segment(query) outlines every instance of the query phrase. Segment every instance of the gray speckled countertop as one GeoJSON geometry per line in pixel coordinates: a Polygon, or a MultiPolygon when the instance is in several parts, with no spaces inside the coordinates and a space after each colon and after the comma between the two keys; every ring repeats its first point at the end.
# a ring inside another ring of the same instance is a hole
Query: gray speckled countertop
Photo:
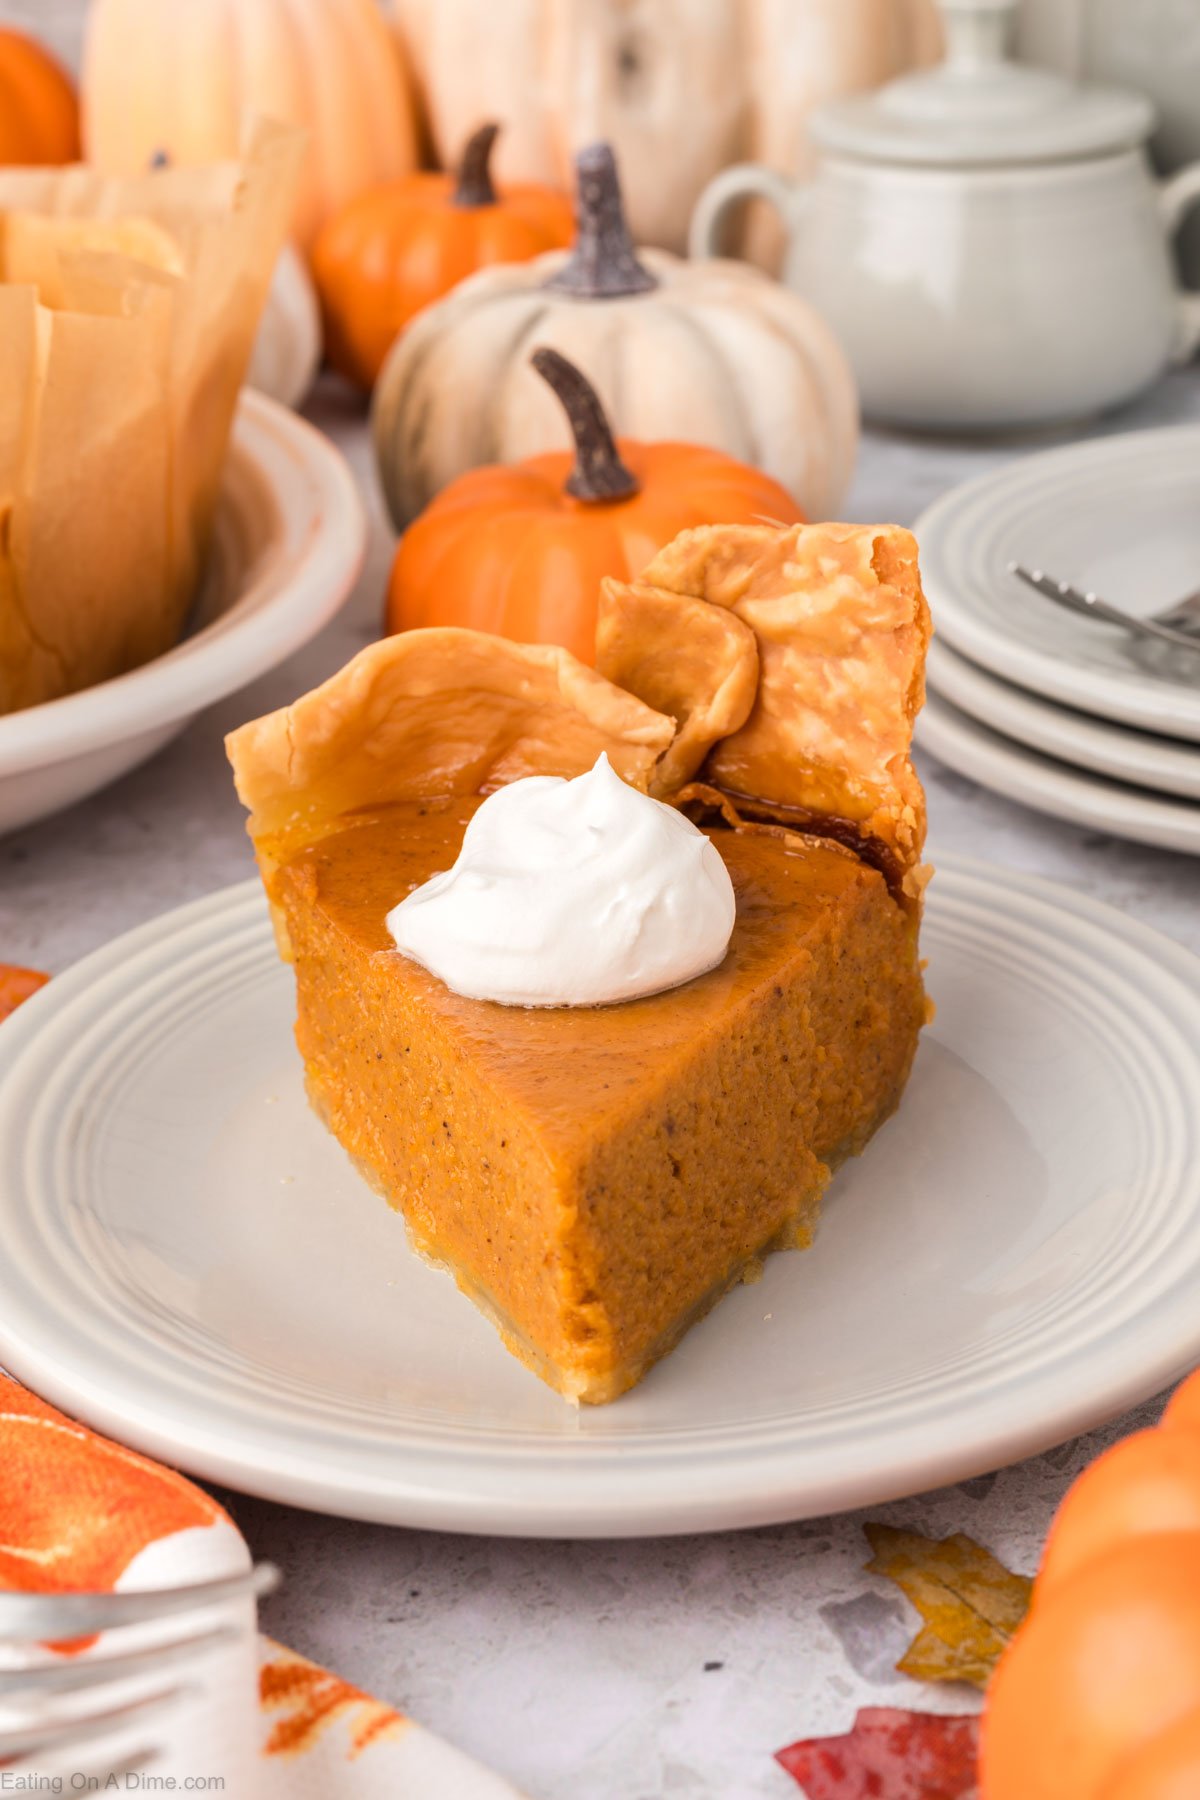
{"type": "MultiPolygon", "coordinates": [[[[287,1583],[263,1610],[267,1630],[392,1701],[541,1800],[649,1800],[649,1796],[785,1796],[796,1791],[770,1754],[797,1736],[847,1728],[857,1705],[871,1702],[953,1709],[970,1701],[919,1687],[891,1673],[913,1626],[904,1603],[884,1584],[862,1574],[866,1553],[857,1515],[759,1531],[671,1541],[576,1544],[473,1539],[362,1526],[231,1496],[229,1502],[256,1554],[282,1564],[287,1583]]],[[[154,762],[75,810],[0,843],[0,957],[56,970],[140,920],[249,874],[251,858],[220,743],[225,729],[290,698],[328,673],[374,635],[391,542],[380,517],[360,410],[338,387],[319,392],[309,412],[349,453],[370,495],[374,522],[369,560],[359,591],[337,622],[289,664],[201,718],[154,762]]],[[[926,759],[934,859],[951,848],[1066,882],[1200,949],[1200,864],[1070,828],[1011,805],[926,759]]],[[[1109,1438],[1156,1415],[1153,1403],[1119,1425],[1006,1471],[871,1513],[935,1534],[973,1532],[1016,1568],[1032,1569],[1052,1510],[1072,1476],[1109,1438]]],[[[1028,446],[973,446],[868,435],[848,515],[910,522],[937,493],[1028,446]]],[[[1101,430],[1200,417],[1200,375],[1186,373],[1101,430]]]]}

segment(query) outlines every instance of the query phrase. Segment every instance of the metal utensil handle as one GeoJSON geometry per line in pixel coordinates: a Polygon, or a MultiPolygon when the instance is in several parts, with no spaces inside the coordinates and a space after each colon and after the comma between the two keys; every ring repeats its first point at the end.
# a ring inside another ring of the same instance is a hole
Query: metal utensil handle
{"type": "Polygon", "coordinates": [[[260,1597],[272,1591],[278,1582],[278,1571],[267,1563],[236,1576],[169,1589],[86,1594],[50,1594],[12,1591],[0,1593],[0,1642],[9,1639],[33,1641],[63,1640],[166,1618],[243,1598],[260,1597]]]}
{"type": "Polygon", "coordinates": [[[1011,573],[1055,603],[1078,614],[1100,620],[1137,634],[1147,635],[1194,653],[1200,653],[1200,639],[1193,635],[1123,611],[1092,592],[1086,592],[1058,580],[1039,569],[1030,569],[1011,561],[1009,568],[1011,573]]]}

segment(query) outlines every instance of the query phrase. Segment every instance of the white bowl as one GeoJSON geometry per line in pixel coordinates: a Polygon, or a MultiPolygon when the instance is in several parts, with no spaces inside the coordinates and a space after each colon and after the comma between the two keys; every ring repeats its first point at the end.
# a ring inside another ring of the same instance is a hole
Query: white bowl
{"type": "Polygon", "coordinates": [[[314,428],[262,394],[245,391],[239,405],[224,476],[208,570],[185,639],[172,651],[137,670],[73,695],[0,717],[0,832],[12,831],[83,799],[151,757],[207,706],[258,678],[310,640],[344,603],[357,578],[365,552],[366,518],[353,476],[341,453],[314,428]]]}

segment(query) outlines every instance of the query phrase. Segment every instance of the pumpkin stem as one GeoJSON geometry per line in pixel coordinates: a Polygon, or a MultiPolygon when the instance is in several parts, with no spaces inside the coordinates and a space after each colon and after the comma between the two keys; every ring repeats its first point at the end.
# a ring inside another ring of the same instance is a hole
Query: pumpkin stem
{"type": "Polygon", "coordinates": [[[490,164],[492,150],[500,129],[496,122],[488,122],[479,127],[472,135],[465,146],[459,166],[457,184],[452,197],[452,204],[459,207],[471,209],[497,205],[498,197],[491,177],[490,164]]]}
{"type": "Polygon", "coordinates": [[[538,348],[531,356],[532,365],[553,390],[565,410],[574,440],[576,463],[565,485],[567,492],[584,503],[597,504],[631,497],[640,491],[640,482],[621,459],[605,411],[592,385],[572,363],[552,348],[538,348]]]}
{"type": "Polygon", "coordinates": [[[546,289],[581,299],[615,298],[649,291],[659,286],[656,278],[639,260],[626,222],[615,158],[611,146],[602,142],[584,148],[576,156],[576,239],[570,258],[560,271],[544,284],[546,289]]]}

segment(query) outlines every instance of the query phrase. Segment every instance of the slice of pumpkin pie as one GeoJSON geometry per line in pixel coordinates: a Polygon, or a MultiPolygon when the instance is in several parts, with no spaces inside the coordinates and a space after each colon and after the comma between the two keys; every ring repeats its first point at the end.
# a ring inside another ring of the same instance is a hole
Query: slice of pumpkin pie
{"type": "Polygon", "coordinates": [[[809,1243],[820,1198],[840,1160],[859,1151],[899,1103],[926,1014],[918,954],[924,800],[908,754],[929,631],[912,538],[893,528],[706,529],[683,534],[633,583],[605,587],[594,671],[565,653],[454,629],[413,631],[373,645],[312,694],[231,734],[228,745],[284,956],[295,965],[299,1043],[313,1105],[371,1183],[403,1214],[416,1249],[449,1269],[517,1356],[569,1398],[603,1403],[629,1389],[768,1250],[809,1243]]]}

